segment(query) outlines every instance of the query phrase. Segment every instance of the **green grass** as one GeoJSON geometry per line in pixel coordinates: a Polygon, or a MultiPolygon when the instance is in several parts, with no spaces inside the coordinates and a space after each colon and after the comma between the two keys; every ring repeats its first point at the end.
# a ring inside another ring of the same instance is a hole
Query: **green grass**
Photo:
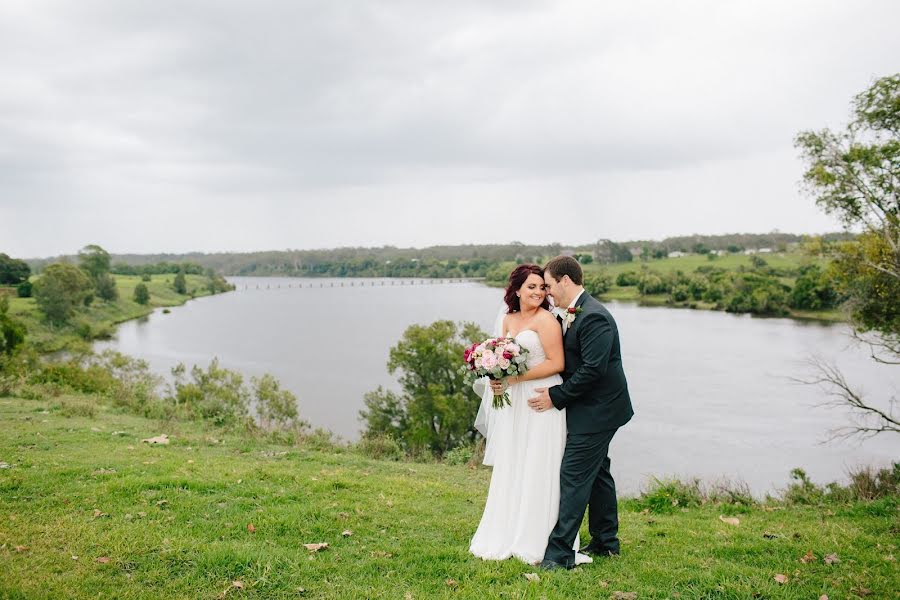
{"type": "Polygon", "coordinates": [[[156,307],[167,307],[180,305],[191,299],[191,291],[197,297],[210,294],[206,286],[207,277],[199,275],[186,275],[186,285],[189,295],[180,295],[172,289],[173,274],[153,276],[151,282],[144,282],[150,293],[150,303],[145,307],[133,301],[134,288],[141,280],[140,276],[114,275],[119,293],[119,299],[111,303],[95,298],[91,306],[80,309],[68,325],[54,326],[46,321],[33,298],[18,298],[13,291],[9,296],[10,302],[10,314],[24,323],[28,331],[26,342],[41,352],[53,352],[65,349],[82,341],[84,337],[77,332],[76,323],[80,322],[89,325],[93,337],[110,336],[116,324],[150,314],[156,307]]]}
{"type": "MultiPolygon", "coordinates": [[[[736,270],[742,266],[748,269],[752,268],[751,256],[740,254],[729,254],[710,260],[704,255],[691,255],[675,258],[655,259],[644,262],[637,259],[631,262],[606,265],[591,263],[584,266],[585,272],[605,271],[615,278],[618,274],[628,271],[640,271],[644,264],[651,270],[663,273],[671,273],[679,270],[688,273],[694,272],[698,267],[707,266],[729,270],[736,270]]],[[[814,259],[802,253],[772,253],[756,255],[764,260],[770,267],[780,269],[794,269],[812,260],[821,264],[828,262],[823,259],[814,259]]]]}
{"type": "Polygon", "coordinates": [[[623,555],[568,572],[540,573],[540,581],[530,582],[523,575],[537,570],[518,561],[484,562],[469,555],[467,547],[481,514],[490,475],[488,470],[438,464],[375,461],[343,449],[321,451],[309,446],[285,446],[184,423],[164,425],[94,405],[93,414],[77,406],[101,404],[93,397],[65,396],[40,400],[0,398],[0,464],[0,502],[0,598],[603,598],[619,591],[636,593],[638,598],[710,599],[715,598],[854,598],[859,590],[870,589],[874,598],[896,598],[900,583],[896,561],[899,526],[896,499],[842,506],[741,509],[739,527],[718,520],[731,507],[711,505],[647,515],[634,500],[620,503],[623,555]],[[150,447],[139,440],[165,432],[173,438],[169,446],[150,447]],[[328,542],[329,549],[311,554],[302,544],[328,542]],[[826,566],[822,558],[836,552],[841,562],[826,566]],[[798,560],[810,550],[817,558],[806,565],[798,560]],[[788,576],[786,585],[773,580],[778,573],[788,576]]]}

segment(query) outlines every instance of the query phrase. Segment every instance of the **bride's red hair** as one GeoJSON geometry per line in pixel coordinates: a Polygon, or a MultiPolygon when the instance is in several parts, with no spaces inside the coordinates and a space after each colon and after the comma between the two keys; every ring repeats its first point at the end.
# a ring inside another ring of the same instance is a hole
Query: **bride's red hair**
{"type": "MultiPolygon", "coordinates": [[[[516,294],[521,288],[530,275],[535,274],[542,278],[544,274],[544,270],[539,266],[532,264],[523,264],[516,267],[509,275],[508,285],[505,290],[504,300],[508,308],[508,312],[512,313],[520,311],[520,299],[516,294]]],[[[540,307],[545,309],[549,309],[549,301],[546,295],[540,307]]]]}

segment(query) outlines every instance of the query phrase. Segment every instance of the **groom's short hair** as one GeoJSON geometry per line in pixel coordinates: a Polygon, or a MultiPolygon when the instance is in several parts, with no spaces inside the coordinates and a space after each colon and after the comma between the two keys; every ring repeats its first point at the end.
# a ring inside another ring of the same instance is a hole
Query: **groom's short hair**
{"type": "Polygon", "coordinates": [[[557,256],[549,261],[544,268],[546,272],[549,272],[554,279],[558,281],[567,274],[574,284],[579,285],[583,285],[583,272],[580,265],[577,260],[570,256],[557,256]]]}

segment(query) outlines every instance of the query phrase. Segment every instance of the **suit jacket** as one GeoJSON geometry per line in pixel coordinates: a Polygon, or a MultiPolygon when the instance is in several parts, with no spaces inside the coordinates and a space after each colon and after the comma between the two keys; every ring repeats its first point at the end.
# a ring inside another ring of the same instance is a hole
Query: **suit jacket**
{"type": "Polygon", "coordinates": [[[564,337],[564,349],[565,365],[562,384],[549,388],[550,398],[557,409],[566,409],[567,428],[569,433],[591,433],[616,429],[629,421],[634,414],[621,359],[619,336],[616,323],[609,311],[598,301],[585,291],[575,304],[583,309],[571,324],[564,337]]]}

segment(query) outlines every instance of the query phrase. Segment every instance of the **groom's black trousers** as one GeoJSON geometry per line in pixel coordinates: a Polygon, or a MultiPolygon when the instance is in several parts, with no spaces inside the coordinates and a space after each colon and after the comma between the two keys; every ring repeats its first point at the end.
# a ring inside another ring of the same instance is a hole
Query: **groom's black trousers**
{"type": "Polygon", "coordinates": [[[569,433],[560,471],[560,506],[558,520],[549,538],[544,558],[569,567],[574,566],[575,554],[573,546],[586,510],[589,504],[589,530],[591,537],[591,545],[601,550],[619,552],[617,504],[614,480],[610,472],[609,445],[617,429],[602,432],[579,434],[569,433]]]}

